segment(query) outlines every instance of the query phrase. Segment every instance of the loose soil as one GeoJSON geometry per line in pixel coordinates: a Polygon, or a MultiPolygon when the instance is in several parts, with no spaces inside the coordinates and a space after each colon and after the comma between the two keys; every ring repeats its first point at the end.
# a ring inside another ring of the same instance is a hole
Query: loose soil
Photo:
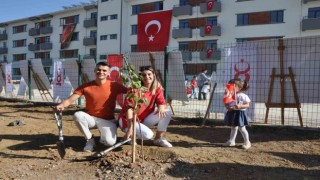
{"type": "MultiPolygon", "coordinates": [[[[63,125],[64,141],[67,153],[65,158],[61,159],[58,153],[56,143],[58,139],[58,131],[51,107],[28,102],[11,102],[0,100],[0,179],[287,179],[320,179],[320,129],[309,129],[283,126],[277,127],[258,125],[253,125],[247,128],[252,142],[252,148],[245,150],[241,148],[242,138],[239,132],[237,139],[237,147],[223,147],[222,143],[228,140],[230,129],[217,121],[208,121],[205,126],[199,126],[201,119],[173,119],[168,129],[167,138],[173,144],[174,148],[163,148],[154,146],[151,141],[144,141],[142,146],[138,141],[136,162],[131,164],[132,156],[131,145],[124,145],[108,153],[100,159],[95,159],[93,155],[107,148],[99,143],[96,152],[91,153],[81,152],[84,145],[84,139],[72,120],[72,114],[79,109],[74,107],[63,112],[63,125]],[[9,123],[16,120],[23,120],[26,125],[16,126],[8,126],[9,123]]],[[[98,130],[93,130],[97,141],[99,136],[98,130]]],[[[119,141],[123,135],[122,131],[118,131],[119,141]]]]}

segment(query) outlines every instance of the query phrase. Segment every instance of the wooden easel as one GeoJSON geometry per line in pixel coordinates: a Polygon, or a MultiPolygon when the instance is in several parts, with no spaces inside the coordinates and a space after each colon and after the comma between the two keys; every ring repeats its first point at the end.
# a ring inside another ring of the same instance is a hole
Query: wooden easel
{"type": "MultiPolygon", "coordinates": [[[[149,51],[149,60],[153,69],[155,70],[155,74],[158,81],[159,79],[159,81],[163,87],[164,84],[164,81],[163,81],[161,73],[159,69],[156,69],[155,64],[155,60],[152,54],[149,51]]],[[[168,103],[173,114],[174,116],[175,114],[172,104],[172,99],[168,94],[168,103]]]]}
{"type": "Polygon", "coordinates": [[[300,107],[301,109],[301,104],[299,98],[295,82],[295,78],[291,67],[288,68],[289,72],[289,74],[284,74],[284,61],[283,63],[284,57],[284,51],[285,47],[283,41],[283,39],[279,39],[278,42],[278,47],[280,58],[280,74],[275,73],[276,69],[274,68],[272,69],[270,87],[269,86],[268,99],[266,103],[265,102],[266,108],[265,124],[269,123],[268,122],[268,117],[270,107],[271,108],[281,108],[281,124],[284,125],[284,109],[287,108],[297,108],[298,115],[300,123],[300,126],[303,127],[303,124],[301,112],[300,107]],[[291,81],[292,88],[294,93],[295,103],[286,103],[285,100],[285,77],[289,77],[291,81]],[[271,102],[273,93],[274,82],[275,78],[280,78],[281,94],[280,101],[282,102],[278,103],[275,103],[271,102]]]}
{"type": "Polygon", "coordinates": [[[47,89],[45,85],[37,73],[34,72],[31,65],[30,66],[30,71],[32,72],[32,76],[34,79],[37,87],[40,93],[42,99],[43,101],[45,97],[48,102],[49,102],[49,101],[46,95],[49,95],[53,101],[53,98],[51,94],[48,89],[47,89]]]}

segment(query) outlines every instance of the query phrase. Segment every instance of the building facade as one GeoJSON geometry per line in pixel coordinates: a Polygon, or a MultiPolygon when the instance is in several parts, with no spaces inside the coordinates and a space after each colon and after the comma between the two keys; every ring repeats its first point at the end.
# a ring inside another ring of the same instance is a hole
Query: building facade
{"type": "MultiPolygon", "coordinates": [[[[137,51],[137,14],[165,10],[173,10],[168,50],[182,50],[185,69],[191,69],[187,66],[197,67],[195,71],[204,67],[213,70],[221,58],[220,48],[227,44],[247,41],[320,35],[320,0],[267,0],[225,0],[221,1],[197,0],[99,0],[95,3],[86,3],[66,8],[64,10],[7,22],[0,22],[0,62],[15,62],[26,59],[41,58],[46,72],[50,77],[52,70],[52,59],[82,58],[94,58],[98,61],[105,60],[108,54],[117,54],[137,51]],[[74,22],[76,26],[68,48],[60,49],[63,26],[74,22]],[[214,53],[209,57],[205,56],[208,48],[215,49],[214,53]],[[205,31],[208,26],[212,28],[210,32],[205,31]]],[[[14,78],[19,79],[19,70],[18,63],[13,63],[14,78]]],[[[196,72],[185,72],[193,75],[196,72]]]]}

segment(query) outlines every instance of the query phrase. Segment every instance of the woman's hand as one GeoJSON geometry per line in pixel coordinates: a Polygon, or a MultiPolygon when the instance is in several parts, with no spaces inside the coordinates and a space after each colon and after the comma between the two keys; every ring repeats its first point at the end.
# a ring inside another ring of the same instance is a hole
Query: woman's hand
{"type": "Polygon", "coordinates": [[[154,113],[156,114],[157,113],[159,118],[166,117],[167,116],[166,107],[165,105],[161,105],[157,108],[159,109],[154,113]]]}

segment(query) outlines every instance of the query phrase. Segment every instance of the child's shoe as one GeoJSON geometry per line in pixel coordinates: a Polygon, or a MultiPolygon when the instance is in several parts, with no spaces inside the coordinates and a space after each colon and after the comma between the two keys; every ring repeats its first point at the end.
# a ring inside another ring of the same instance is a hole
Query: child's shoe
{"type": "Polygon", "coordinates": [[[229,147],[234,146],[237,144],[234,142],[228,141],[224,143],[223,146],[229,147]]]}
{"type": "Polygon", "coordinates": [[[243,149],[247,149],[251,148],[251,143],[249,141],[248,143],[244,143],[242,146],[243,149]]]}

